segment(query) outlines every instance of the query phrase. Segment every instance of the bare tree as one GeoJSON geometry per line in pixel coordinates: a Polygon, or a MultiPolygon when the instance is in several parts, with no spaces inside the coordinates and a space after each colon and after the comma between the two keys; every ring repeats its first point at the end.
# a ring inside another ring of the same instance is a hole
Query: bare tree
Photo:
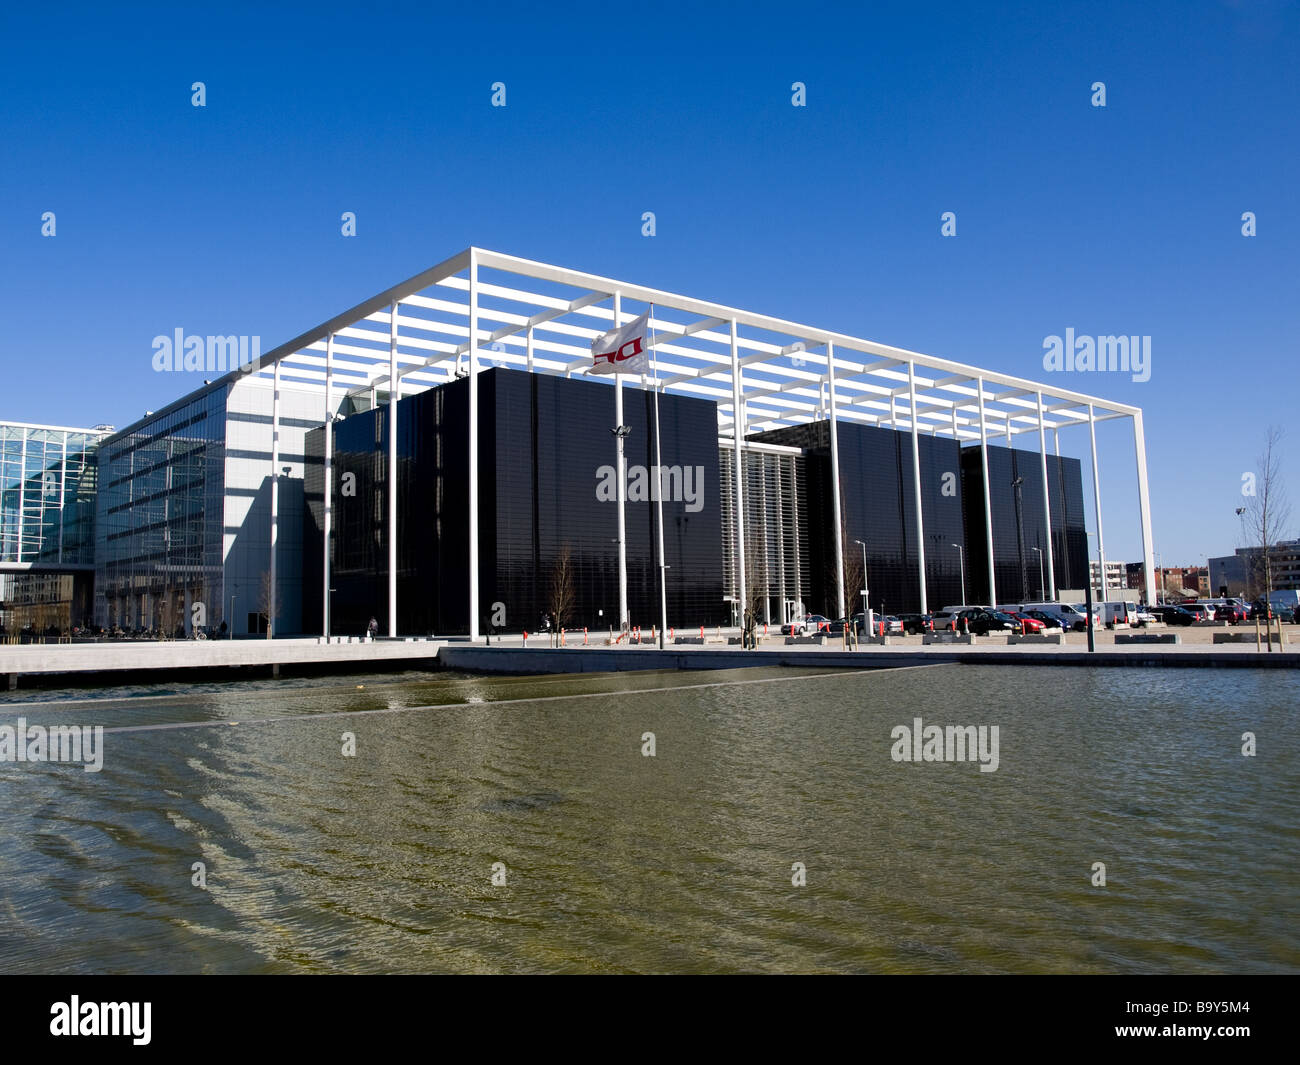
{"type": "MultiPolygon", "coordinates": [[[[764,613],[759,604],[765,604],[768,590],[768,566],[760,537],[754,529],[754,521],[749,521],[746,528],[745,565],[745,597],[748,611],[752,613],[756,623],[761,623],[764,613]]],[[[743,628],[745,621],[743,617],[741,623],[743,628]]]]}
{"type": "Polygon", "coordinates": [[[861,550],[849,535],[847,524],[847,510],[843,490],[841,485],[841,503],[840,542],[842,550],[844,585],[844,603],[838,603],[839,572],[834,551],[833,532],[828,533],[825,580],[828,591],[824,608],[827,614],[838,617],[841,610],[845,617],[850,617],[862,607],[863,574],[861,550]]]}
{"type": "Polygon", "coordinates": [[[549,607],[554,619],[552,638],[553,643],[558,641],[560,631],[565,625],[573,609],[575,596],[573,570],[570,545],[566,541],[557,553],[551,572],[549,590],[549,607]]]}
{"type": "Polygon", "coordinates": [[[268,640],[272,637],[271,624],[272,594],[273,588],[269,569],[261,572],[259,583],[259,590],[258,609],[262,617],[268,640]]]}
{"type": "MultiPolygon", "coordinates": [[[[862,550],[848,535],[846,519],[841,522],[841,537],[844,561],[844,586],[845,599],[844,610],[846,617],[850,618],[860,609],[865,609],[863,605],[862,592],[865,587],[862,554],[862,550]]],[[[845,513],[842,505],[841,514],[845,513]]]]}
{"type": "Polygon", "coordinates": [[[1257,469],[1252,487],[1255,491],[1247,497],[1245,524],[1255,543],[1255,549],[1248,557],[1256,574],[1256,583],[1263,601],[1267,602],[1273,589],[1272,556],[1277,545],[1284,538],[1289,525],[1291,512],[1282,477],[1280,447],[1284,432],[1279,427],[1269,427],[1265,435],[1264,449],[1257,459],[1257,469]]]}

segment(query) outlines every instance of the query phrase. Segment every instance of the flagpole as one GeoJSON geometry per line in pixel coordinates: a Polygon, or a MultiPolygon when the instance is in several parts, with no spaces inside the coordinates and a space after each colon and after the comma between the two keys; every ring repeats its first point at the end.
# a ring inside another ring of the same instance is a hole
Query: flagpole
{"type": "MultiPolygon", "coordinates": [[[[656,475],[658,487],[657,497],[658,555],[660,582],[661,613],[659,639],[659,648],[664,649],[668,622],[666,588],[666,573],[664,539],[663,498],[664,479],[660,443],[659,388],[653,326],[651,326],[651,339],[650,350],[652,371],[654,380],[655,457],[656,475]]],[[[650,313],[652,322],[654,305],[650,304],[650,313]]]]}
{"type": "MultiPolygon", "coordinates": [[[[626,497],[626,466],[623,423],[624,411],[621,374],[614,374],[615,403],[617,531],[618,611],[621,635],[629,631],[627,592],[626,531],[625,503],[626,497]]],[[[621,328],[621,293],[615,292],[613,296],[614,330],[621,328]]]]}

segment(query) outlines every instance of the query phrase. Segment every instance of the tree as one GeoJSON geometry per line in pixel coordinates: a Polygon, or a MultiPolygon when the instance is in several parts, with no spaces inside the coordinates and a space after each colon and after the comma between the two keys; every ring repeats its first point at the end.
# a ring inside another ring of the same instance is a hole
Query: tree
{"type": "Polygon", "coordinates": [[[273,594],[273,588],[269,569],[261,572],[259,583],[259,593],[258,608],[261,615],[268,639],[272,637],[271,614],[273,594]]]}
{"type": "Polygon", "coordinates": [[[1264,449],[1257,459],[1257,469],[1253,485],[1254,493],[1247,497],[1245,524],[1257,546],[1250,556],[1261,597],[1266,603],[1273,589],[1272,555],[1279,542],[1284,539],[1290,520],[1290,505],[1287,499],[1281,469],[1280,445],[1284,434],[1279,427],[1269,427],[1265,434],[1264,449]]]}
{"type": "Polygon", "coordinates": [[[575,596],[573,570],[570,546],[566,541],[560,548],[552,567],[549,590],[549,607],[554,619],[553,642],[558,640],[560,631],[565,625],[573,608],[575,596]]]}
{"type": "MultiPolygon", "coordinates": [[[[764,615],[764,610],[759,608],[761,603],[765,605],[768,588],[768,566],[759,533],[755,529],[755,520],[750,520],[746,527],[745,567],[746,573],[744,586],[747,611],[751,612],[756,622],[764,615]]],[[[741,618],[742,628],[746,619],[741,618]]]]}

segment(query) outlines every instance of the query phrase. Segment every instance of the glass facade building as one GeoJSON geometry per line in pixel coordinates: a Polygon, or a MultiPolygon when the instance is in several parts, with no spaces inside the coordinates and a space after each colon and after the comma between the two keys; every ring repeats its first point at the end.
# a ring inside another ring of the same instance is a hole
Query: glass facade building
{"type": "MultiPolygon", "coordinates": [[[[909,433],[840,421],[837,425],[845,580],[846,614],[862,610],[862,549],[855,541],[866,544],[866,582],[872,610],[895,613],[919,611],[920,553],[917,546],[912,441],[909,433]]],[[[959,445],[950,438],[922,435],[919,439],[927,601],[929,609],[962,602],[961,559],[953,544],[964,544],[959,445]]],[[[807,455],[808,529],[811,575],[810,611],[838,617],[838,570],[835,553],[829,422],[822,421],[760,433],[750,439],[802,447],[807,455]]]]}
{"type": "MultiPolygon", "coordinates": [[[[96,568],[96,622],[107,627],[188,635],[197,627],[240,635],[265,633],[271,603],[270,580],[273,386],[265,379],[250,377],[224,382],[190,396],[107,439],[100,450],[96,568]]],[[[301,632],[301,516],[302,440],[308,428],[321,424],[323,409],[318,393],[281,387],[279,511],[282,531],[276,585],[276,616],[281,635],[301,632]]]]}
{"type": "Polygon", "coordinates": [[[225,391],[219,388],[131,428],[106,443],[101,450],[100,492],[98,501],[100,552],[97,562],[96,596],[103,625],[130,630],[141,628],[173,632],[178,625],[184,630],[193,603],[215,604],[221,601],[225,436],[225,391]]]}
{"type": "Polygon", "coordinates": [[[108,430],[70,429],[0,422],[0,563],[92,566],[94,561],[94,532],[96,479],[95,452],[108,430]]]}
{"type": "Polygon", "coordinates": [[[63,632],[90,621],[95,537],[96,451],[108,428],[82,429],[0,422],[0,635],[30,630],[43,635],[52,630],[63,632]]]}
{"type": "MultiPolygon", "coordinates": [[[[1047,524],[1045,516],[1041,455],[1038,451],[989,446],[989,488],[992,516],[995,591],[1000,604],[1055,600],[1058,590],[1083,591],[1089,578],[1081,463],[1078,459],[1047,455],[1051,524],[1051,550],[1056,589],[1047,587],[1047,524]]],[[[974,601],[986,602],[990,599],[981,452],[977,446],[962,449],[962,474],[967,536],[967,577],[974,601]]]]}
{"type": "MultiPolygon", "coordinates": [[[[847,614],[862,609],[862,551],[865,544],[866,574],[872,610],[896,614],[920,610],[920,559],[916,523],[916,485],[911,433],[842,422],[837,424],[847,614]]],[[[922,434],[918,436],[926,598],[927,609],[990,601],[980,447],[959,445],[953,438],[922,434]]],[[[1046,584],[1046,526],[1039,452],[988,446],[997,598],[1002,603],[1055,598],[1046,584]],[[1036,548],[1043,552],[1042,578],[1036,548]]],[[[824,421],[763,432],[749,439],[803,448],[806,503],[800,504],[805,517],[810,582],[809,611],[834,616],[838,607],[829,423],[824,421]]],[[[1080,463],[1077,459],[1048,456],[1052,554],[1057,588],[1082,589],[1088,571],[1080,463]]]]}
{"type": "MultiPolygon", "coordinates": [[[[614,389],[606,383],[495,368],[479,375],[480,583],[484,630],[537,631],[543,613],[551,609],[557,565],[567,551],[572,591],[568,628],[618,629],[618,596],[615,414],[614,389]]],[[[398,406],[398,631],[410,634],[453,634],[469,632],[468,455],[469,383],[462,379],[401,400],[398,406]]],[[[670,622],[682,627],[724,623],[716,405],[680,395],[661,397],[662,467],[669,471],[663,508],[670,622]]],[[[352,415],[335,426],[332,472],[331,629],[335,634],[360,634],[370,618],[387,616],[387,404],[374,410],[352,415]]],[[[624,392],[625,451],[627,467],[626,542],[629,620],[647,631],[660,615],[656,558],[656,506],[649,488],[654,457],[652,396],[628,384],[624,392]]],[[[303,545],[305,573],[322,573],[324,430],[309,432],[303,545]]],[[[309,631],[321,631],[321,580],[304,580],[304,622],[309,631]]]]}

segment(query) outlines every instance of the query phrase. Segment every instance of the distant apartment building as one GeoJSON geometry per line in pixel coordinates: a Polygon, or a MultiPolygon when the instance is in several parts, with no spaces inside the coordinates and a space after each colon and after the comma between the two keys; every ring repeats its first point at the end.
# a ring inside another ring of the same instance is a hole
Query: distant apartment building
{"type": "MultiPolygon", "coordinates": [[[[1118,590],[1142,586],[1139,579],[1137,586],[1129,585],[1128,567],[1126,563],[1107,560],[1105,568],[1106,578],[1104,595],[1100,577],[1101,571],[1100,563],[1096,560],[1089,560],[1089,576],[1093,591],[1093,595],[1099,599],[1109,599],[1118,590]]],[[[1141,564],[1137,564],[1140,576],[1141,564]]]]}

